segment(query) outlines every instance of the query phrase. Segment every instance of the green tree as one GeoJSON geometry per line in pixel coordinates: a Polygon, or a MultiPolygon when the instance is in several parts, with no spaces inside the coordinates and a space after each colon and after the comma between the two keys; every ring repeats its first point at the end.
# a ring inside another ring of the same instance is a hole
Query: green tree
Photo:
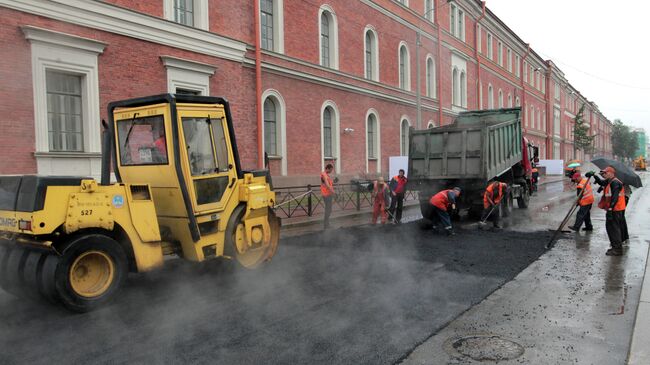
{"type": "Polygon", "coordinates": [[[584,116],[584,112],[585,106],[583,103],[579,110],[574,119],[574,129],[573,133],[574,137],[574,159],[577,154],[577,150],[582,150],[586,153],[591,153],[594,139],[595,136],[589,134],[590,128],[589,124],[585,123],[584,116]]]}
{"type": "Polygon", "coordinates": [[[611,138],[612,149],[615,156],[624,159],[626,158],[633,159],[638,146],[638,138],[636,133],[632,132],[629,126],[625,125],[620,119],[616,119],[613,124],[611,138]]]}

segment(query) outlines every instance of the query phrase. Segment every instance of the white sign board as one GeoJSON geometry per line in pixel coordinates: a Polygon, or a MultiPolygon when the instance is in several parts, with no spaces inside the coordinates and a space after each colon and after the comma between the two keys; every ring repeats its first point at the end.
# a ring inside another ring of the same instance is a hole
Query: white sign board
{"type": "Polygon", "coordinates": [[[563,175],[564,173],[564,161],[562,160],[540,160],[538,164],[540,166],[544,166],[546,169],[546,174],[549,175],[563,175]]]}
{"type": "Polygon", "coordinates": [[[389,179],[394,176],[398,175],[400,169],[403,169],[405,171],[405,175],[408,177],[409,172],[408,171],[408,156],[390,156],[389,159],[389,179]]]}

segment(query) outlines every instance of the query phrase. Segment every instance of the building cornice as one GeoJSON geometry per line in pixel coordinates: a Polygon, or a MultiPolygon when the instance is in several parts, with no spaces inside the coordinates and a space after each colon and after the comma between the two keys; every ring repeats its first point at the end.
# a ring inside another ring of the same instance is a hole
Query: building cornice
{"type": "Polygon", "coordinates": [[[100,1],[80,0],[0,0],[0,6],[56,20],[120,35],[208,55],[234,61],[243,61],[246,50],[245,43],[214,34],[200,29],[190,27],[160,18],[137,12],[100,1]]]}
{"type": "Polygon", "coordinates": [[[217,66],[199,62],[164,55],[159,57],[160,58],[164,66],[170,68],[174,68],[206,74],[212,76],[217,69],[217,66]]]}
{"type": "Polygon", "coordinates": [[[42,28],[31,26],[20,26],[21,29],[25,36],[25,38],[31,42],[38,42],[57,45],[86,51],[98,54],[102,53],[108,43],[106,43],[83,37],[75,36],[42,28]]]}

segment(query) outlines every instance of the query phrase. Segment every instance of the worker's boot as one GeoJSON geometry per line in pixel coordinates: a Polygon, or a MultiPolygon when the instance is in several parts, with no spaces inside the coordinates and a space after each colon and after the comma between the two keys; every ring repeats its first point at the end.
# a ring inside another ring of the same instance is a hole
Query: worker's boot
{"type": "Polygon", "coordinates": [[[451,227],[445,229],[447,235],[450,236],[454,236],[456,234],[451,227]]]}
{"type": "Polygon", "coordinates": [[[623,254],[622,249],[622,248],[618,247],[620,248],[611,248],[606,251],[606,255],[609,256],[620,256],[623,254]]]}

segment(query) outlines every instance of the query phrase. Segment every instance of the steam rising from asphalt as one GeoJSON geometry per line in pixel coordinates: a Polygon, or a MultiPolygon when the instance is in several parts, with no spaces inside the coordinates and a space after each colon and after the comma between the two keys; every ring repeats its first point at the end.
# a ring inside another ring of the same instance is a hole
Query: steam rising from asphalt
{"type": "Polygon", "coordinates": [[[542,252],[543,243],[531,243],[527,234],[509,233],[505,236],[466,231],[451,240],[417,228],[417,222],[399,226],[342,229],[284,239],[275,258],[256,270],[236,269],[236,263],[217,260],[200,265],[172,259],[163,270],[145,275],[133,276],[111,306],[89,314],[74,315],[45,304],[36,304],[0,293],[0,362],[49,363],[50,355],[66,363],[300,363],[393,363],[419,343],[523,269],[542,252]]]}

